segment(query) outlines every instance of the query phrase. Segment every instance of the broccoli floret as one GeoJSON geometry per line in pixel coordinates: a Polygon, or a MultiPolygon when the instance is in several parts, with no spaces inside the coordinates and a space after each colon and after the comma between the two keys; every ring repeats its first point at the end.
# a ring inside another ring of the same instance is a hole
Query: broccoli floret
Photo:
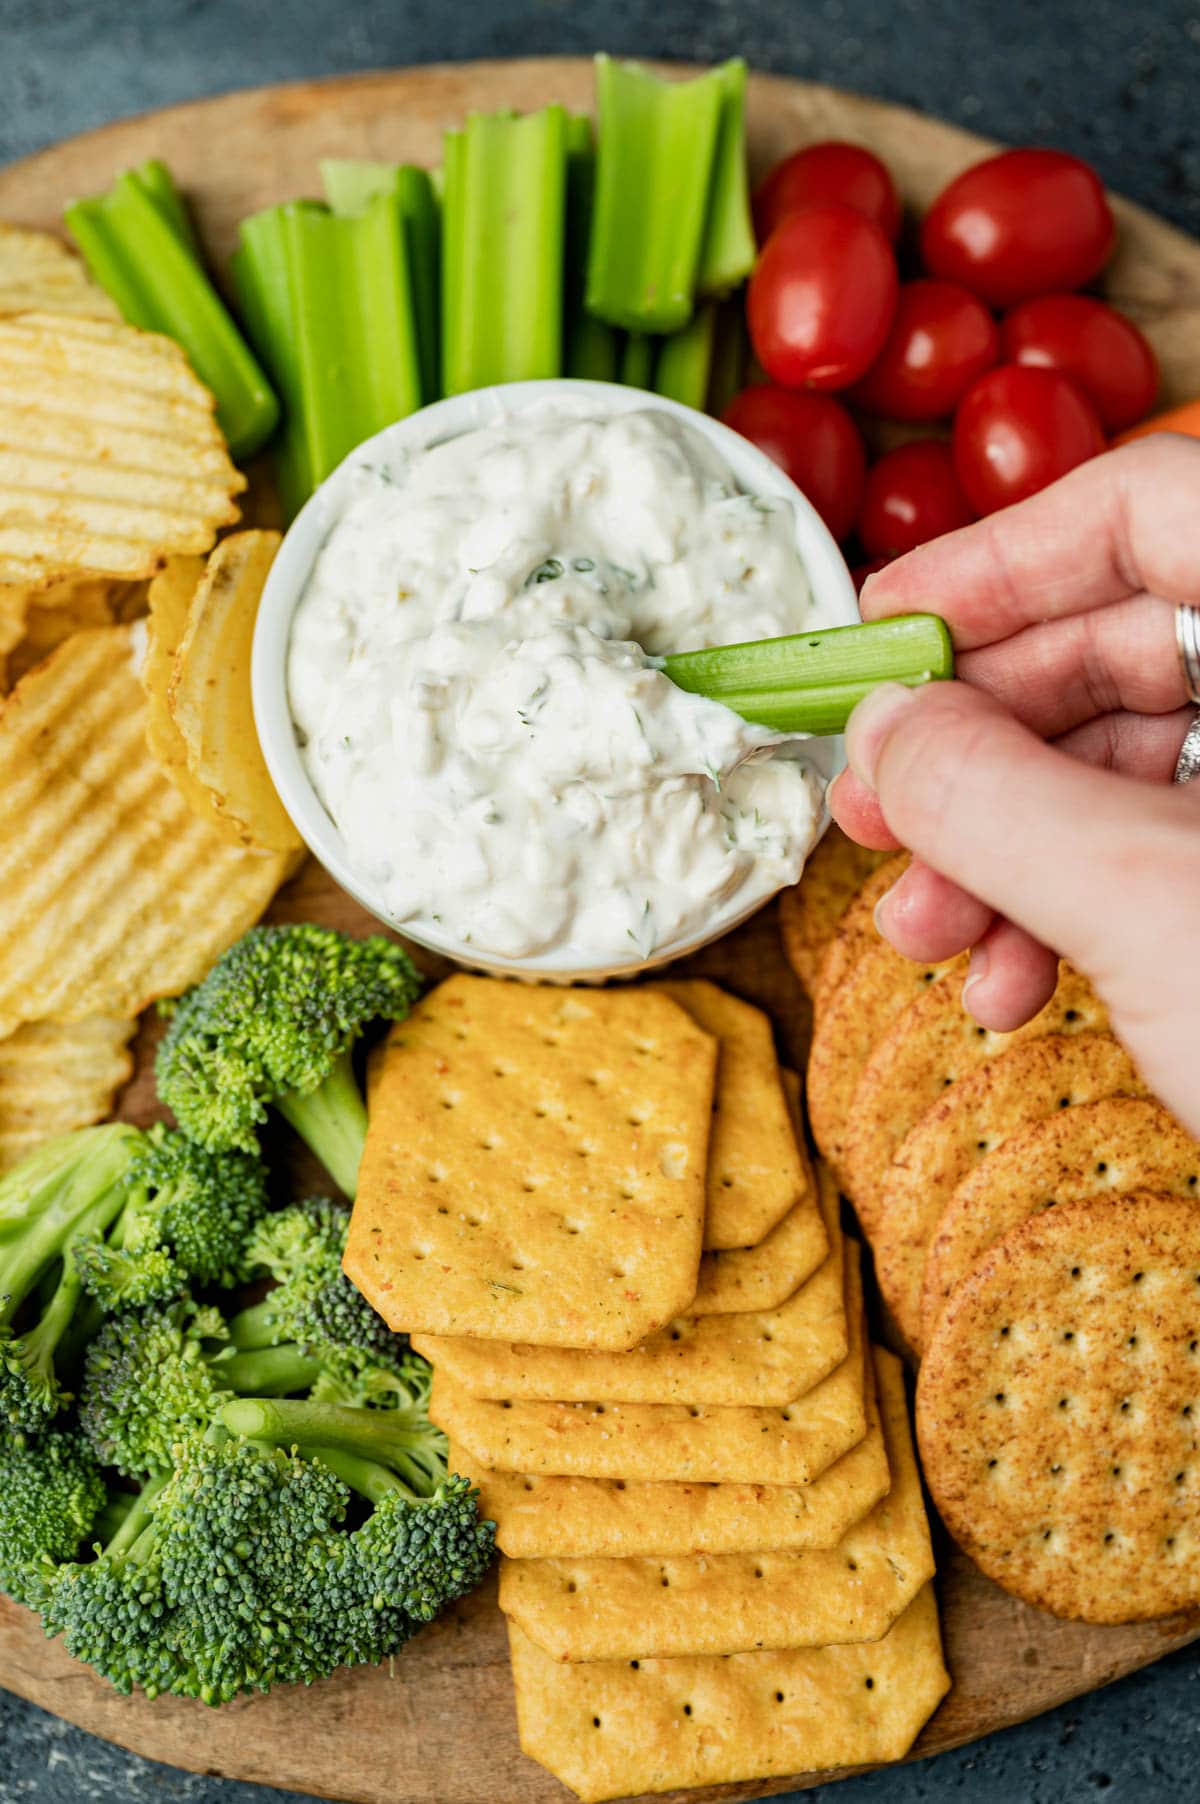
{"type": "Polygon", "coordinates": [[[271,1395],[307,1390],[323,1372],[322,1360],[291,1344],[239,1354],[229,1346],[227,1322],[216,1308],[201,1308],[187,1298],[169,1305],[109,1316],[88,1350],[80,1399],[80,1423],[97,1459],[133,1479],[171,1470],[178,1445],[203,1437],[230,1394],[271,1395]]]}
{"type": "Polygon", "coordinates": [[[152,1476],[107,1546],[93,1561],[56,1565],[50,1553],[41,1564],[43,1624],[123,1692],[139,1686],[152,1696],[166,1691],[215,1703],[280,1682],[312,1682],[340,1666],[380,1660],[397,1651],[418,1626],[479,1582],[490,1563],[495,1525],[479,1521],[472,1488],[446,1471],[444,1441],[427,1417],[428,1367],[411,1355],[388,1410],[253,1398],[228,1401],[203,1435],[176,1443],[170,1472],[152,1476]],[[356,1496],[355,1511],[372,1506],[361,1525],[352,1527],[349,1511],[356,1496]]]}
{"type": "Polygon", "coordinates": [[[366,1111],[351,1064],[352,1047],[372,1019],[402,1020],[419,992],[421,979],[404,951],[379,935],[361,941],[314,924],[253,928],[219,959],[204,981],[171,1006],[172,1021],[157,1058],[158,1091],[186,1134],[211,1150],[256,1150],[256,1130],[272,1103],[304,1139],[345,1194],[353,1197],[366,1131],[366,1111]]]}
{"type": "Polygon", "coordinates": [[[140,1137],[137,1129],[114,1123],[53,1138],[0,1179],[0,1419],[21,1430],[38,1431],[71,1400],[59,1358],[69,1339],[78,1344],[90,1330],[90,1311],[81,1308],[82,1286],[74,1250],[85,1242],[102,1236],[120,1211],[124,1197],[122,1182],[140,1137]]]}
{"type": "Polygon", "coordinates": [[[125,1695],[139,1685],[150,1698],[175,1689],[179,1668],[170,1640],[168,1615],[153,1533],[153,1504],[168,1480],[159,1474],[135,1497],[116,1531],[99,1556],[88,1561],[56,1564],[48,1556],[41,1562],[39,1607],[47,1636],[62,1635],[69,1652],[92,1666],[125,1695]]]}
{"type": "MultiPolygon", "coordinates": [[[[246,1244],[246,1259],[249,1270],[268,1274],[277,1282],[265,1298],[236,1315],[230,1322],[230,1342],[239,1349],[255,1349],[295,1342],[323,1358],[327,1368],[320,1391],[332,1397],[348,1385],[353,1390],[362,1374],[393,1367],[402,1344],[343,1272],[341,1264],[349,1223],[348,1212],[326,1199],[314,1198],[265,1216],[246,1244]]],[[[367,1383],[382,1383],[378,1375],[367,1383]]]]}
{"type": "Polygon", "coordinates": [[[237,1151],[209,1152],[180,1132],[159,1124],[144,1134],[125,1175],[123,1208],[105,1239],[89,1240],[76,1248],[76,1258],[85,1288],[105,1308],[137,1306],[177,1295],[191,1281],[231,1286],[247,1276],[246,1239],[267,1209],[266,1171],[257,1155],[237,1151]]]}
{"type": "Polygon", "coordinates": [[[101,1469],[79,1431],[61,1431],[34,1437],[17,1434],[0,1440],[0,1591],[35,1608],[41,1601],[40,1564],[45,1559],[57,1564],[74,1560],[97,1523],[109,1497],[101,1469]]]}
{"type": "Polygon", "coordinates": [[[491,1560],[495,1525],[479,1520],[474,1491],[466,1480],[448,1473],[446,1438],[427,1418],[430,1367],[411,1354],[387,1408],[347,1406],[316,1399],[234,1399],[223,1406],[218,1420],[235,1436],[291,1450],[326,1464],[354,1490],[376,1507],[352,1539],[364,1595],[377,1599],[381,1608],[397,1610],[421,1623],[433,1619],[448,1603],[479,1585],[491,1560]]]}

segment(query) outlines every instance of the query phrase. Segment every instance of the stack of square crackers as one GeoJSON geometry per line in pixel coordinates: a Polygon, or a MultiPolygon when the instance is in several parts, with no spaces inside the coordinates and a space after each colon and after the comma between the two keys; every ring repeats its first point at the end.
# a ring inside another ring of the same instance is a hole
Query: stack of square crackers
{"type": "Polygon", "coordinates": [[[842,1238],[834,1182],[812,1173],[798,1126],[798,1080],[779,1071],[766,1017],[705,981],[677,981],[612,991],[560,991],[457,975],[435,989],[391,1035],[372,1072],[370,1124],[345,1267],[393,1328],[406,1331],[435,1367],[431,1415],[451,1438],[451,1466],[479,1484],[483,1511],[496,1520],[522,1745],[586,1799],[887,1760],[903,1754],[947,1687],[932,1589],[933,1563],[898,1362],[866,1341],[856,1243],[842,1238]]]}
{"type": "Polygon", "coordinates": [[[948,1526],[984,1571],[1020,1597],[1062,1615],[1102,1623],[1150,1618],[1200,1603],[1200,1147],[1148,1092],[1085,977],[1063,964],[1052,1000],[1022,1029],[1003,1035],[979,1027],[960,1000],[965,958],[925,967],[899,956],[876,931],[875,907],[906,868],[907,857],[865,852],[832,830],[781,910],[785,951],[813,1002],[814,1029],[806,1092],[813,1135],[870,1239],[881,1295],[907,1348],[921,1359],[917,1422],[924,1474],[948,1526]]]}

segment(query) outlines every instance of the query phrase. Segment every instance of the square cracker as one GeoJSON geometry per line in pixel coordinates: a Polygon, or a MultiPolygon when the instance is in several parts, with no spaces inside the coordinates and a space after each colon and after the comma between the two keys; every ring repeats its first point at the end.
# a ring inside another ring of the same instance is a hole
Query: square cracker
{"type": "Polygon", "coordinates": [[[656,1557],[687,1552],[695,1554],[753,1553],[765,1549],[794,1552],[833,1545],[889,1491],[890,1473],[875,1391],[873,1363],[867,1362],[867,1431],[862,1441],[808,1486],[769,1486],[745,1483],[636,1483],[599,1479],[525,1475],[493,1471],[452,1443],[449,1454],[450,1471],[467,1475],[480,1490],[480,1514],[496,1522],[498,1548],[513,1559],[579,1559],[656,1557]]]}
{"type": "Polygon", "coordinates": [[[791,1486],[808,1484],[865,1437],[866,1425],[862,1296],[857,1243],[846,1242],[846,1306],[851,1345],[845,1361],[805,1397],[782,1408],[495,1401],[475,1400],[436,1369],[430,1404],[430,1418],[473,1457],[499,1470],[638,1481],[729,1482],[791,1486]]]}
{"type": "Polygon", "coordinates": [[[838,1229],[836,1192],[827,1185],[821,1197],[823,1224],[831,1248],[819,1270],[780,1307],[771,1311],[679,1318],[635,1348],[621,1353],[603,1353],[463,1338],[413,1335],[413,1347],[476,1398],[585,1402],[600,1396],[611,1402],[692,1403],[758,1406],[789,1403],[813,1388],[844,1359],[848,1350],[841,1237],[838,1229]]]}
{"type": "Polygon", "coordinates": [[[705,1252],[701,1258],[697,1291],[689,1312],[692,1316],[769,1309],[781,1303],[819,1267],[828,1253],[829,1241],[819,1203],[816,1177],[804,1143],[800,1078],[795,1072],[784,1069],[780,1074],[802,1169],[802,1195],[775,1228],[755,1246],[705,1252]]]}
{"type": "Polygon", "coordinates": [[[878,1353],[879,1403],[893,1484],[888,1495],[833,1548],[798,1552],[772,1551],[707,1555],[684,1549],[671,1556],[654,1558],[502,1560],[499,1606],[538,1645],[558,1660],[583,1661],[734,1653],[879,1640],[934,1574],[934,1563],[911,1436],[902,1370],[894,1356],[878,1353]]]}
{"type": "Polygon", "coordinates": [[[885,1637],[873,1644],[673,1659],[567,1664],[553,1660],[509,1623],[509,1638],[521,1747],[589,1804],[644,1793],[882,1763],[902,1759],[949,1687],[932,1584],[925,1587],[885,1637]]]}
{"type": "Polygon", "coordinates": [[[629,1349],[684,1311],[695,1292],[700,1251],[716,1042],[667,997],[640,989],[579,990],[528,986],[460,974],[438,986],[391,1032],[377,1081],[344,1262],[349,1276],[393,1329],[615,1351],[629,1349]]]}
{"type": "Polygon", "coordinates": [[[702,1029],[716,1037],[719,1047],[709,1159],[704,1242],[705,1249],[749,1247],[761,1241],[784,1217],[803,1193],[804,1175],[781,1084],[771,1024],[761,1011],[703,979],[659,981],[648,988],[667,996],[683,1007],[702,1029]]]}

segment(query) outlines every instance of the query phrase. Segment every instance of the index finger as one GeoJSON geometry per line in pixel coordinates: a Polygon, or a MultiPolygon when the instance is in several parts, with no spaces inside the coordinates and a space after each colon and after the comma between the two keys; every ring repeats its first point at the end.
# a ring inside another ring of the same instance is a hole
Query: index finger
{"type": "Polygon", "coordinates": [[[918,548],[869,579],[860,598],[864,620],[928,609],[944,616],[958,648],[962,651],[1001,640],[1035,623],[1088,611],[1145,592],[1173,602],[1194,602],[1200,592],[1200,443],[1161,433],[1090,460],[1032,498],[918,548]]]}

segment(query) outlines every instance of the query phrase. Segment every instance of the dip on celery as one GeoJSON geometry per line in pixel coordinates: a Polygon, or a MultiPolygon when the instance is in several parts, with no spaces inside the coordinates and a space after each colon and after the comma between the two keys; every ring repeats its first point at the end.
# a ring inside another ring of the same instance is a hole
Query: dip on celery
{"type": "Polygon", "coordinates": [[[799,744],[744,722],[722,705],[677,689],[654,665],[655,655],[790,633],[819,624],[786,503],[740,492],[730,469],[702,436],[661,410],[610,415],[547,403],[380,466],[365,453],[351,461],[337,492],[341,503],[294,617],[288,659],[289,703],[307,774],[343,839],[349,860],[395,923],[428,927],[505,960],[561,951],[583,964],[628,963],[695,932],[733,896],[747,904],[797,877],[817,826],[821,787],[801,761],[799,744]]]}

